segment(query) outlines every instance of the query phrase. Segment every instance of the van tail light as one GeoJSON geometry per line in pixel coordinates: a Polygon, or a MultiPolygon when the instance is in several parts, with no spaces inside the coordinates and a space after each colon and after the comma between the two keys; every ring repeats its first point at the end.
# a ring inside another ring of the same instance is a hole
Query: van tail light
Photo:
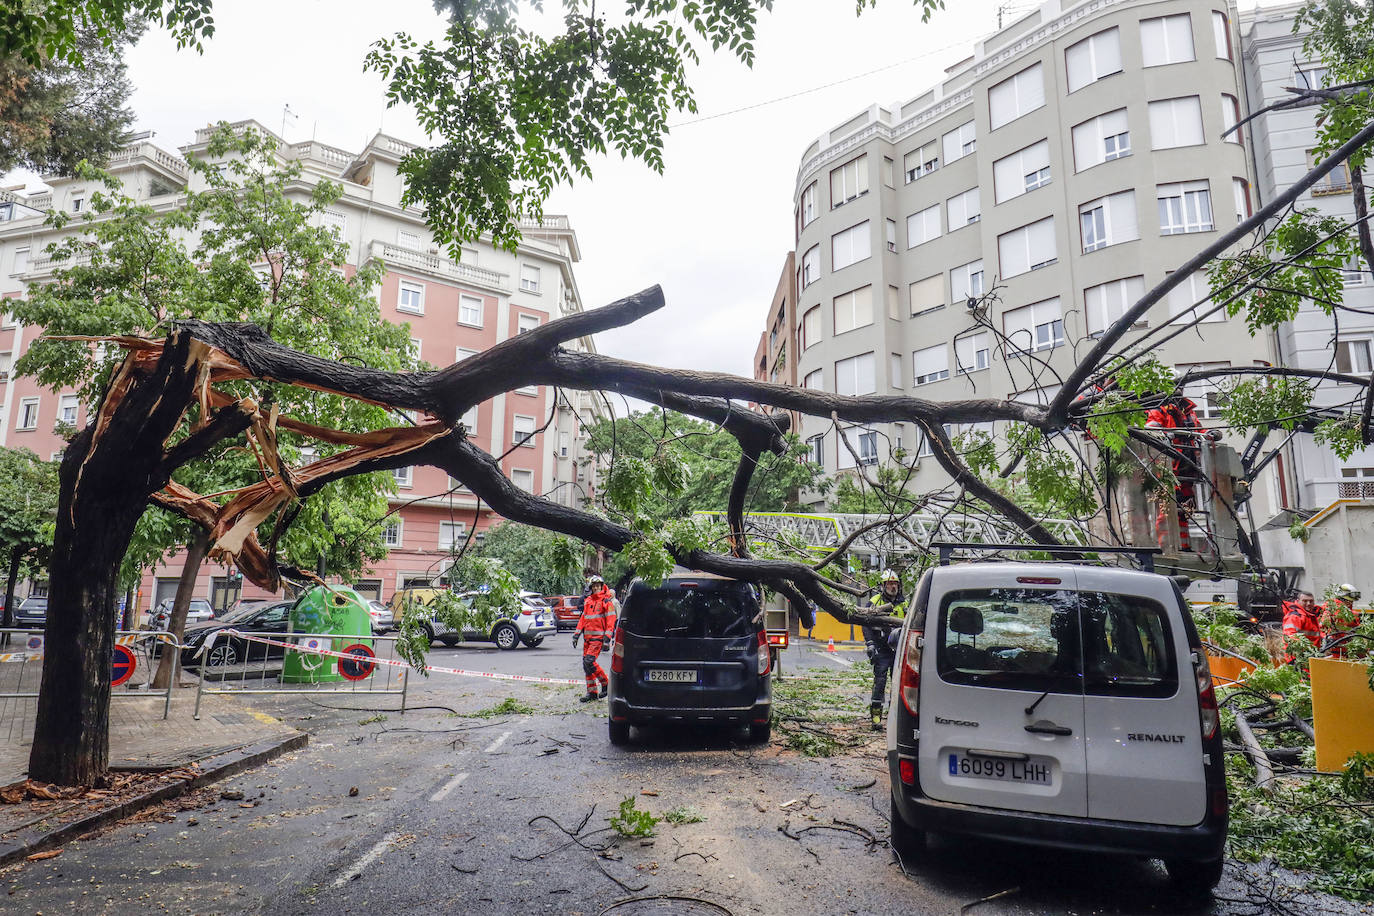
{"type": "Polygon", "coordinates": [[[611,656],[611,668],[614,673],[622,673],[624,665],[624,632],[617,628],[615,633],[611,656]]]}
{"type": "Polygon", "coordinates": [[[899,686],[902,703],[911,715],[917,715],[920,679],[921,649],[921,633],[913,629],[907,633],[900,671],[899,686]]]}
{"type": "Polygon", "coordinates": [[[914,785],[916,781],[915,770],[915,762],[908,758],[901,758],[899,761],[899,777],[902,783],[909,786],[914,785]]]}
{"type": "Polygon", "coordinates": [[[789,635],[787,632],[776,631],[767,633],[769,646],[786,649],[789,644],[789,635]]]}
{"type": "Polygon", "coordinates": [[[1211,674],[1205,652],[1198,650],[1193,653],[1195,673],[1199,697],[1199,708],[1201,731],[1204,740],[1208,740],[1216,736],[1220,717],[1211,674]]]}
{"type": "Polygon", "coordinates": [[[757,634],[758,650],[758,661],[757,672],[760,677],[769,673],[771,661],[768,637],[764,630],[759,630],[757,634]]]}

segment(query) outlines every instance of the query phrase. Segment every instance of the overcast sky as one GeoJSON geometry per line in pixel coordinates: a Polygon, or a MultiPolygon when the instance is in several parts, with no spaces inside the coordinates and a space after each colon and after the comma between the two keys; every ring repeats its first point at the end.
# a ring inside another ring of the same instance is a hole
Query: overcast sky
{"type": "MultiPolygon", "coordinates": [[[[556,191],[545,212],[569,215],[583,250],[576,272],[585,307],[595,307],[658,282],[666,292],[668,308],[634,327],[598,336],[600,351],[655,364],[747,374],[784,258],[793,243],[792,192],[801,154],[818,135],[871,105],[905,101],[939,81],[945,68],[967,56],[976,40],[995,30],[999,7],[1007,9],[1007,22],[1035,6],[1026,0],[952,0],[926,24],[914,3],[890,0],[856,18],[853,0],[781,0],[772,14],[762,15],[752,70],[724,54],[705,58],[691,76],[700,109],[696,116],[678,116],[666,146],[666,172],[660,176],[638,163],[606,158],[595,163],[593,180],[556,191]]],[[[317,140],[355,151],[379,128],[417,144],[426,140],[409,111],[386,109],[380,78],[361,69],[370,42],[402,29],[423,37],[438,34],[442,25],[428,0],[405,0],[384,4],[337,0],[226,0],[215,5],[216,32],[202,55],[177,49],[154,29],[129,57],[138,129],[157,130],[156,143],[173,148],[191,141],[195,129],[217,120],[257,119],[273,130],[282,129],[284,104],[296,115],[285,120],[286,141],[317,140]]]]}

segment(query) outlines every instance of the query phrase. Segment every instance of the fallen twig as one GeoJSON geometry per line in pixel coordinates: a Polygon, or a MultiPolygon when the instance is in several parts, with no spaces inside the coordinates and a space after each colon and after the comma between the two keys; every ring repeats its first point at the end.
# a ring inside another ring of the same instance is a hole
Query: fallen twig
{"type": "Polygon", "coordinates": [[[996,900],[1019,892],[1021,887],[1017,886],[983,897],[979,899],[963,905],[960,909],[961,916],[966,913],[971,909],[982,904],[996,900]]]}

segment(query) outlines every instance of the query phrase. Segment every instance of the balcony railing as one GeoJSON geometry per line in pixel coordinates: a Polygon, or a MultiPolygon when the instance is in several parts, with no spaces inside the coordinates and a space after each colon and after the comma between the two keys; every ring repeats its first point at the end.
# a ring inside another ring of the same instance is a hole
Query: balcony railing
{"type": "Polygon", "coordinates": [[[469,283],[500,291],[511,291],[510,275],[454,261],[440,255],[417,251],[374,240],[371,244],[371,257],[381,260],[387,264],[414,268],[428,273],[469,283]]]}
{"type": "Polygon", "coordinates": [[[140,158],[148,159],[170,172],[182,178],[188,177],[188,168],[186,162],[149,142],[141,142],[127,146],[111,155],[108,165],[112,167],[129,164],[140,158]]]}
{"type": "Polygon", "coordinates": [[[551,215],[538,220],[532,219],[521,219],[518,224],[521,229],[543,230],[567,230],[571,229],[569,217],[563,215],[551,215]]]}

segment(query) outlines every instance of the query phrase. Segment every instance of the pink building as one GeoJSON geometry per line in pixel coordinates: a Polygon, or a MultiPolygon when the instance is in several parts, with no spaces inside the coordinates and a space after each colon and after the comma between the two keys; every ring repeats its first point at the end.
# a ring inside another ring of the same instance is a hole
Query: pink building
{"type": "MultiPolygon", "coordinates": [[[[278,154],[303,166],[301,185],[291,190],[305,200],[315,182],[326,179],[342,184],[345,193],[323,216],[323,224],[333,228],[347,244],[352,268],[379,261],[388,268],[378,294],[382,320],[409,323],[416,355],[433,366],[446,366],[541,324],[582,309],[572,267],[581,258],[577,238],[565,216],[550,216],[523,226],[524,239],[516,252],[503,251],[484,241],[465,247],[461,261],[451,260],[434,244],[419,210],[400,207],[402,182],[396,167],[409,145],[380,133],[359,153],[315,143],[279,144],[278,154]]],[[[512,451],[501,464],[513,483],[555,502],[578,507],[593,494],[594,473],[583,451],[585,427],[596,415],[595,400],[583,392],[560,391],[540,386],[506,393],[479,405],[464,420],[475,443],[494,454],[512,451]]],[[[438,577],[448,567],[450,547],[471,535],[479,541],[498,517],[436,468],[420,467],[396,471],[392,509],[384,530],[390,554],[352,584],[384,601],[396,588],[438,577]]],[[[32,378],[12,379],[10,368],[41,333],[41,328],[19,326],[6,314],[0,321],[0,445],[26,448],[47,459],[63,449],[62,425],[85,425],[89,409],[76,394],[40,388],[32,378]]],[[[0,190],[0,298],[20,297],[29,283],[42,283],[54,268],[45,248],[79,228],[79,222],[57,231],[43,225],[49,208],[81,214],[93,188],[73,179],[51,179],[50,189],[30,195],[0,190]]],[[[180,192],[193,178],[181,158],[141,137],[113,158],[109,169],[124,182],[126,192],[158,210],[173,210],[184,203],[180,192]]],[[[173,594],[182,566],[177,558],[145,573],[137,604],[144,609],[173,594]]],[[[229,570],[209,563],[202,567],[195,594],[221,607],[239,596],[229,570]]],[[[207,127],[182,152],[203,151],[211,132],[207,127]]],[[[248,120],[233,126],[272,135],[263,125],[248,120]]],[[[593,340],[584,337],[568,346],[593,351],[593,340]]],[[[267,597],[246,583],[241,597],[267,597]]],[[[40,594],[47,584],[38,580],[27,587],[40,594]]]]}

